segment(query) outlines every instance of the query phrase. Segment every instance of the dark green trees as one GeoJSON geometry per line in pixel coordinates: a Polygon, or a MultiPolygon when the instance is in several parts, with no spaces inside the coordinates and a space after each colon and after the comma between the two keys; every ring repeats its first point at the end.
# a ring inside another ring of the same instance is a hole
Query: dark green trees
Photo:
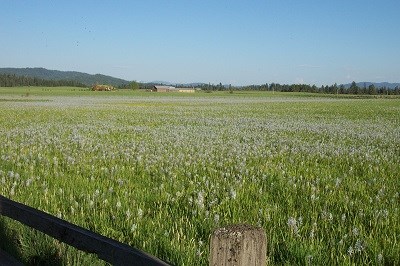
{"type": "Polygon", "coordinates": [[[29,86],[39,86],[54,87],[61,86],[82,87],[86,87],[85,85],[77,81],[71,80],[47,80],[34,77],[18,76],[17,76],[13,74],[0,74],[0,87],[6,87],[29,86]]]}

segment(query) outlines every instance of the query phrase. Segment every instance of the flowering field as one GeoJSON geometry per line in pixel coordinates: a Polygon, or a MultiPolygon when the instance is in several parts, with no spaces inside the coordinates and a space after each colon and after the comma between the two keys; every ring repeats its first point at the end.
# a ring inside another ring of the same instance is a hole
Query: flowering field
{"type": "MultiPolygon", "coordinates": [[[[0,88],[0,194],[57,216],[68,221],[141,249],[175,265],[208,265],[209,234],[217,227],[235,223],[245,223],[261,226],[266,230],[268,260],[273,265],[295,264],[316,265],[400,265],[400,99],[365,99],[326,97],[311,94],[245,93],[198,93],[189,95],[136,92],[91,92],[66,88],[55,90],[44,88],[0,88]]],[[[43,263],[50,258],[64,264],[102,264],[99,260],[4,218],[0,218],[0,237],[6,239],[1,245],[19,255],[25,263],[43,263]]]]}

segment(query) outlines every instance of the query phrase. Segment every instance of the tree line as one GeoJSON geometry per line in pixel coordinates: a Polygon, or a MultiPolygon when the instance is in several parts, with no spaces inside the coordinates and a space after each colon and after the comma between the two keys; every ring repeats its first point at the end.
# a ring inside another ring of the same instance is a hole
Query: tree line
{"type": "MultiPolygon", "coordinates": [[[[375,87],[374,84],[359,86],[353,81],[349,87],[345,87],[344,85],[338,85],[336,84],[317,87],[316,85],[300,84],[290,84],[292,85],[275,83],[256,85],[251,85],[239,87],[228,85],[216,84],[201,84],[197,86],[205,91],[226,91],[241,90],[266,91],[289,92],[305,92],[314,93],[337,94],[371,95],[400,95],[400,90],[399,85],[392,89],[385,87],[375,87]]],[[[34,77],[20,76],[13,74],[0,74],[0,87],[34,86],[57,87],[61,86],[80,87],[87,87],[86,85],[78,81],[70,80],[48,80],[34,77]]],[[[119,89],[150,89],[155,84],[149,83],[139,83],[133,80],[132,82],[118,86],[119,89]]]]}
{"type": "Polygon", "coordinates": [[[123,84],[116,87],[119,89],[125,89],[136,90],[140,88],[140,84],[139,83],[135,81],[131,81],[131,82],[127,84],[123,84]]]}
{"type": "Polygon", "coordinates": [[[61,86],[82,87],[87,87],[86,85],[80,82],[72,80],[49,80],[33,77],[19,76],[12,74],[0,74],[0,87],[7,87],[30,86],[34,86],[57,87],[61,86]]]}
{"type": "Polygon", "coordinates": [[[400,89],[398,85],[393,89],[385,87],[377,87],[373,84],[366,86],[365,83],[363,87],[358,86],[354,80],[348,88],[343,85],[339,85],[335,84],[318,87],[316,85],[300,84],[291,84],[293,85],[275,83],[256,85],[251,85],[240,87],[234,87],[230,85],[223,85],[220,83],[216,85],[214,84],[203,84],[200,86],[202,90],[209,91],[221,91],[242,90],[265,91],[290,92],[305,92],[314,93],[337,94],[344,94],[367,95],[400,95],[400,89]]]}

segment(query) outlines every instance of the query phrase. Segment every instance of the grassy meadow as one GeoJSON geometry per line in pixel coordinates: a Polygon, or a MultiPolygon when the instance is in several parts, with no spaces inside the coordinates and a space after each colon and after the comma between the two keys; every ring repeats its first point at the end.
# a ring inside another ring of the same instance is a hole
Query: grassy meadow
{"type": "MultiPolygon", "coordinates": [[[[267,235],[267,257],[271,265],[400,265],[400,98],[361,98],[299,93],[245,92],[198,92],[194,94],[140,92],[136,91],[94,92],[78,88],[25,88],[0,88],[0,194],[96,232],[141,249],[175,265],[208,265],[209,236],[214,229],[228,224],[243,223],[264,227],[267,235]]],[[[105,264],[94,256],[83,253],[6,218],[0,217],[0,246],[28,264],[89,265],[105,264]]]]}

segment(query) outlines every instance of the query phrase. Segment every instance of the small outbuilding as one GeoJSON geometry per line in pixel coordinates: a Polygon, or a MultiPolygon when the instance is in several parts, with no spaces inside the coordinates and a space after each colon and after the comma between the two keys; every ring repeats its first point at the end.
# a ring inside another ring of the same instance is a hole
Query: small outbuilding
{"type": "Polygon", "coordinates": [[[152,89],[153,92],[178,92],[189,93],[193,93],[197,90],[194,88],[178,88],[171,86],[154,85],[152,89]]]}
{"type": "Polygon", "coordinates": [[[155,92],[167,92],[176,91],[176,88],[172,86],[154,85],[152,91],[155,92]]]}

